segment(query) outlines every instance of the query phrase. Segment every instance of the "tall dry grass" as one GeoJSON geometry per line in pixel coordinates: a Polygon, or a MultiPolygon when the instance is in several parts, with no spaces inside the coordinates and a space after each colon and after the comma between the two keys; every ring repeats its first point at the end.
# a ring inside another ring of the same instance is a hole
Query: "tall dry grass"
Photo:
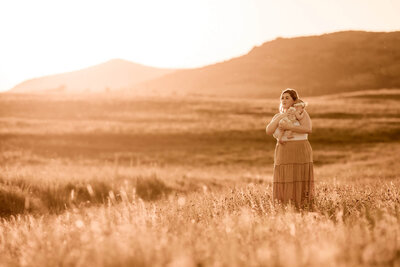
{"type": "Polygon", "coordinates": [[[271,186],[267,184],[250,184],[233,188],[225,188],[215,193],[204,191],[186,195],[177,195],[154,202],[146,202],[127,192],[123,193],[123,202],[117,202],[111,195],[106,205],[94,208],[73,208],[57,216],[17,216],[1,222],[0,249],[2,253],[2,261],[5,265],[36,266],[196,266],[200,265],[223,266],[364,266],[386,265],[391,266],[400,264],[399,254],[400,218],[399,208],[400,182],[375,181],[377,183],[340,185],[329,183],[318,184],[315,212],[297,212],[289,206],[283,207],[273,204],[271,198],[271,186]]]}

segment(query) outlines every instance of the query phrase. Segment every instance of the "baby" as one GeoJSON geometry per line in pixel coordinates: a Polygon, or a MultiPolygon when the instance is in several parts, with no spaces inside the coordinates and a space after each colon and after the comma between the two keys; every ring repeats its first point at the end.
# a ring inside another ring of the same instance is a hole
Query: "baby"
{"type": "MultiPolygon", "coordinates": [[[[304,108],[306,107],[306,103],[301,100],[302,99],[298,99],[294,102],[293,107],[290,107],[287,111],[287,116],[283,118],[279,121],[279,126],[281,126],[286,123],[292,126],[304,117],[304,108]]],[[[280,143],[283,143],[282,138],[285,132],[286,131],[280,131],[276,136],[274,133],[274,135],[280,143]]],[[[287,131],[287,138],[290,139],[294,138],[293,133],[293,132],[289,130],[285,130],[287,131]]]]}

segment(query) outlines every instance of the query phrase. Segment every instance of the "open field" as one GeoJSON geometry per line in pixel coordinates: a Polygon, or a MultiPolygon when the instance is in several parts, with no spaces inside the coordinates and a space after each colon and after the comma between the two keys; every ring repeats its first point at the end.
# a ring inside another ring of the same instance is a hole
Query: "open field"
{"type": "Polygon", "coordinates": [[[214,99],[202,97],[129,97],[81,95],[58,96],[22,95],[0,95],[0,249],[0,266],[251,266],[394,266],[400,266],[400,126],[400,90],[380,90],[329,96],[305,98],[313,124],[310,141],[313,148],[317,195],[315,210],[298,212],[288,207],[273,206],[272,198],[272,168],[275,143],[272,137],[265,135],[265,126],[277,111],[278,101],[274,99],[214,99]]]}

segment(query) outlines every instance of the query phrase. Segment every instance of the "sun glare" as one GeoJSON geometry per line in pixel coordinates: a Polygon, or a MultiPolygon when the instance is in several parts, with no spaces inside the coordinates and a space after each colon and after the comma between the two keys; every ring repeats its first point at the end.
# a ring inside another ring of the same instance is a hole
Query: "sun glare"
{"type": "Polygon", "coordinates": [[[168,68],[189,68],[203,66],[243,55],[255,46],[279,36],[295,36],[324,33],[343,29],[392,30],[400,27],[395,10],[399,8],[400,4],[391,0],[384,5],[377,1],[370,1],[367,6],[360,0],[340,4],[324,3],[315,0],[304,2],[289,0],[282,1],[244,0],[199,1],[177,0],[164,1],[160,0],[136,1],[52,1],[48,0],[28,1],[7,1],[0,1],[0,35],[4,41],[0,53],[0,90],[5,90],[26,79],[51,74],[75,70],[97,64],[115,58],[120,58],[150,66],[168,68]]]}

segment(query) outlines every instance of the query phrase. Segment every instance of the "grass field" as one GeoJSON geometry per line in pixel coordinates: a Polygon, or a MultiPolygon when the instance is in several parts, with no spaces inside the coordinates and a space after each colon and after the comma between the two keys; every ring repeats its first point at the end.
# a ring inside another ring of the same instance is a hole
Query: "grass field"
{"type": "Polygon", "coordinates": [[[298,211],[272,203],[272,169],[275,140],[265,134],[265,126],[277,111],[278,101],[274,99],[215,99],[203,97],[120,97],[112,95],[89,95],[49,96],[0,94],[0,266],[322,266],[400,266],[400,134],[400,90],[378,90],[329,96],[305,98],[313,124],[313,132],[309,138],[313,148],[316,184],[316,205],[313,211],[298,211]]]}

